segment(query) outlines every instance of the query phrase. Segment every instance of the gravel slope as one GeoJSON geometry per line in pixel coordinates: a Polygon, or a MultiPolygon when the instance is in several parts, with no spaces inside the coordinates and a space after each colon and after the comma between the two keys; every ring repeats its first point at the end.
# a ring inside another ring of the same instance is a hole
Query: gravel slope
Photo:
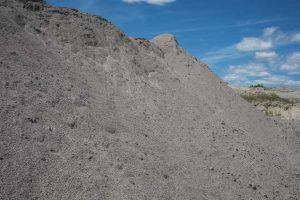
{"type": "Polygon", "coordinates": [[[51,7],[38,1],[0,0],[0,181],[0,199],[123,199],[199,199],[203,200],[266,199],[299,199],[300,168],[299,135],[293,125],[286,127],[275,120],[268,118],[245,101],[210,71],[208,67],[184,51],[173,36],[167,34],[159,36],[150,41],[129,38],[109,22],[102,18],[81,13],[75,10],[51,7]]]}

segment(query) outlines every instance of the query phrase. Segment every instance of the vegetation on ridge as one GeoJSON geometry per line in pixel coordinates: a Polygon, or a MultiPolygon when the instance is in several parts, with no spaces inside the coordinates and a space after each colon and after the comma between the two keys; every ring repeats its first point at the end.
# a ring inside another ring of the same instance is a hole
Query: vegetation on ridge
{"type": "Polygon", "coordinates": [[[281,97],[274,93],[266,93],[262,92],[254,93],[248,93],[244,92],[246,93],[241,93],[240,96],[249,102],[253,103],[254,102],[262,102],[269,101],[273,102],[275,101],[280,102],[286,104],[293,104],[293,102],[288,99],[284,98],[281,97]]]}
{"type": "Polygon", "coordinates": [[[258,84],[254,85],[250,85],[249,87],[252,88],[263,88],[264,90],[268,89],[262,84],[258,84]]]}

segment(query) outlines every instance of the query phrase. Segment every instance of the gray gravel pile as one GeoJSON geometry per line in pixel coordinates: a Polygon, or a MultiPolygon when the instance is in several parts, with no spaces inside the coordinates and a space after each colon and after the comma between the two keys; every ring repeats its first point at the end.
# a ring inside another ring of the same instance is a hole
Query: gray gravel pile
{"type": "Polygon", "coordinates": [[[81,13],[73,9],[51,7],[40,0],[0,0],[0,199],[110,199],[114,200],[147,199],[193,199],[208,200],[263,199],[294,200],[299,199],[300,167],[300,131],[291,124],[286,125],[265,116],[244,100],[211,72],[209,68],[183,50],[173,36],[167,34],[156,37],[151,41],[129,38],[108,21],[100,17],[81,13]]]}

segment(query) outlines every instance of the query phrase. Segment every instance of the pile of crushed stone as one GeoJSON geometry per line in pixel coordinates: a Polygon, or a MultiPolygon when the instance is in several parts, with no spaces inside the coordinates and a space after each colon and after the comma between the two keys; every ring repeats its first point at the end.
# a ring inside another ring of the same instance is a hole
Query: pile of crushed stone
{"type": "Polygon", "coordinates": [[[144,199],[220,199],[224,200],[247,199],[284,199],[295,200],[300,198],[300,152],[299,131],[292,124],[286,125],[265,116],[244,100],[215,75],[210,70],[207,65],[199,61],[181,48],[174,36],[167,34],[161,35],[151,40],[130,38],[108,21],[98,16],[85,14],[73,9],[53,7],[40,0],[0,0],[0,184],[0,199],[111,199],[115,200],[144,199]]]}

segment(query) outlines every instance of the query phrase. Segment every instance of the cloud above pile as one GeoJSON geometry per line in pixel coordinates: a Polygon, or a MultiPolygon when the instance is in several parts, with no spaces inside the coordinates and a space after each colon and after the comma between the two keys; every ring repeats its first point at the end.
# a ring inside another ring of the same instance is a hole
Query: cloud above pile
{"type": "Polygon", "coordinates": [[[257,79],[250,82],[257,84],[262,84],[270,86],[290,86],[299,87],[300,85],[300,81],[291,79],[290,77],[283,75],[271,75],[273,76],[266,77],[262,79],[257,79]]]}
{"type": "MultiPolygon", "coordinates": [[[[223,78],[223,80],[232,84],[241,85],[245,85],[243,86],[254,84],[263,84],[267,86],[288,86],[299,87],[300,85],[300,81],[298,80],[294,80],[290,77],[285,75],[276,74],[272,74],[272,73],[268,71],[268,67],[266,65],[258,63],[248,63],[250,64],[231,66],[228,68],[227,73],[223,78]]],[[[296,57],[291,57],[290,59],[294,59],[296,57]]]]}
{"type": "Polygon", "coordinates": [[[273,46],[271,41],[265,41],[259,38],[249,37],[250,38],[245,38],[239,43],[238,43],[236,47],[238,51],[245,52],[255,51],[262,50],[267,50],[272,48],[272,46],[273,46]]]}
{"type": "Polygon", "coordinates": [[[300,42],[300,33],[296,33],[298,34],[294,34],[291,39],[292,42],[300,42]]]}
{"type": "Polygon", "coordinates": [[[175,0],[123,0],[123,2],[131,4],[134,3],[146,3],[154,5],[163,5],[177,1],[175,0]]]}
{"type": "Polygon", "coordinates": [[[239,81],[237,82],[244,81],[248,81],[248,78],[251,77],[264,77],[271,76],[271,75],[267,70],[266,66],[264,64],[256,63],[248,63],[250,64],[238,65],[232,65],[228,67],[227,74],[222,78],[226,81],[239,81]]]}
{"type": "Polygon", "coordinates": [[[285,45],[300,43],[300,33],[290,34],[282,32],[279,27],[268,27],[263,30],[263,34],[259,37],[246,37],[241,40],[236,46],[237,51],[241,52],[245,52],[262,51],[269,50],[276,47],[280,46],[285,45]]]}
{"type": "Polygon", "coordinates": [[[300,44],[300,33],[292,33],[284,32],[278,27],[269,27],[262,30],[262,34],[257,37],[245,37],[240,40],[240,42],[231,45],[222,49],[211,52],[205,54],[204,61],[211,65],[215,65],[217,63],[233,63],[237,60],[239,64],[235,65],[229,64],[223,76],[224,81],[234,84],[242,85],[246,86],[247,85],[259,83],[269,86],[287,86],[300,87],[300,82],[299,78],[300,72],[300,51],[291,52],[287,54],[279,48],[291,45],[295,47],[300,44]],[[241,63],[244,58],[245,64],[241,63]]]}
{"type": "Polygon", "coordinates": [[[268,37],[272,35],[277,31],[280,29],[277,27],[267,27],[269,28],[265,28],[263,31],[263,35],[264,37],[268,37]]]}
{"type": "Polygon", "coordinates": [[[295,52],[293,53],[287,57],[286,61],[282,66],[281,64],[281,69],[286,71],[289,73],[287,74],[293,75],[300,74],[300,52],[295,52]]]}
{"type": "Polygon", "coordinates": [[[278,57],[277,53],[273,51],[269,52],[267,52],[263,51],[265,52],[256,52],[255,54],[255,58],[258,59],[274,59],[278,57]]]}

